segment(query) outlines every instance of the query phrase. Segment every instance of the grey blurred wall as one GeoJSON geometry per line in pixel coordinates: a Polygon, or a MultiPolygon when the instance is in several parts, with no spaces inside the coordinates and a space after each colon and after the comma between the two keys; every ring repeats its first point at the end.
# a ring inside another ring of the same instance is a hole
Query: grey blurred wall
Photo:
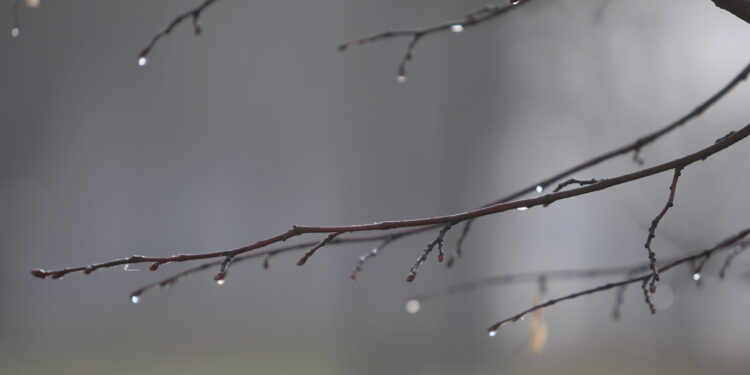
{"type": "MultiPolygon", "coordinates": [[[[534,284],[500,288],[424,303],[419,314],[407,315],[402,307],[408,295],[502,272],[618,265],[644,261],[646,228],[665,201],[670,177],[666,174],[540,209],[498,215],[478,221],[466,245],[467,255],[451,272],[428,261],[414,284],[403,283],[407,269],[431,237],[423,236],[397,242],[368,264],[356,284],[347,279],[352,266],[368,246],[326,247],[301,269],[293,255],[274,257],[267,272],[257,262],[237,265],[222,288],[211,282],[212,273],[198,274],[169,289],[146,294],[138,306],[126,299],[131,290],[183,267],[165,265],[160,272],[109,270],[47,282],[31,278],[29,268],[77,265],[137,254],[161,255],[233,248],[285,230],[291,224],[343,224],[446,214],[476,206],[621,144],[679,117],[720,88],[750,59],[750,27],[706,0],[539,0],[481,28],[426,38],[418,48],[406,84],[396,84],[395,73],[407,41],[391,40],[339,53],[337,43],[383,29],[426,25],[461,15],[486,1],[408,0],[222,1],[203,14],[203,35],[196,38],[186,24],[158,44],[145,68],[137,67],[137,53],[157,30],[198,1],[43,1],[39,9],[22,9],[21,37],[0,36],[0,358],[1,373],[112,374],[210,373],[408,374],[603,374],[747,374],[750,334],[747,270],[750,259],[737,259],[729,279],[719,283],[714,262],[697,289],[684,268],[665,279],[674,291],[674,303],[660,301],[664,310],[650,316],[636,287],[628,293],[623,322],[610,321],[611,292],[563,304],[546,311],[550,334],[544,355],[534,356],[522,349],[528,337],[526,324],[513,325],[489,340],[483,328],[530,305],[534,284]]],[[[699,249],[750,225],[747,169],[750,147],[742,143],[684,171],[676,203],[659,228],[654,248],[663,257],[699,249]]],[[[750,88],[743,85],[708,113],[643,152],[647,167],[699,149],[749,121],[750,88]]],[[[627,156],[582,173],[581,178],[613,176],[637,169],[627,156]]],[[[552,283],[549,293],[555,297],[593,284],[589,282],[552,283]]],[[[10,0],[0,4],[0,29],[10,30],[10,0]]]]}

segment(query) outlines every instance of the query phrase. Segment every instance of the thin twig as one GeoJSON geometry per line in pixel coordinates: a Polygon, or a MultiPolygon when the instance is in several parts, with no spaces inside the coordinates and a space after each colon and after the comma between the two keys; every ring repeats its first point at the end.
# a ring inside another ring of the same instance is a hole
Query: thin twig
{"type": "Polygon", "coordinates": [[[649,286],[649,291],[654,294],[656,290],[656,282],[660,280],[660,277],[656,265],[656,255],[651,247],[651,243],[655,235],[655,231],[659,223],[669,209],[674,206],[674,200],[677,184],[683,167],[675,167],[672,182],[669,188],[670,192],[667,202],[659,214],[652,221],[648,233],[647,239],[644,246],[647,250],[650,263],[650,268],[652,272],[652,277],[649,286]]]}
{"type": "Polygon", "coordinates": [[[720,279],[724,279],[727,271],[735,257],[745,250],[749,244],[741,244],[727,256],[720,270],[719,275],[720,279]]]}
{"type": "Polygon", "coordinates": [[[578,184],[579,186],[583,186],[593,184],[598,182],[598,180],[593,178],[589,180],[580,180],[573,178],[571,178],[561,183],[555,188],[553,192],[557,192],[561,190],[565,187],[572,184],[578,184]]]}
{"type": "Polygon", "coordinates": [[[315,252],[329,243],[343,232],[335,232],[330,234],[322,240],[315,245],[314,247],[309,250],[298,260],[297,265],[300,266],[304,265],[311,256],[315,254],[315,252]]]}
{"type": "Polygon", "coordinates": [[[430,243],[426,247],[421,254],[417,259],[411,268],[407,276],[406,281],[411,283],[416,277],[418,268],[426,261],[428,256],[436,245],[439,249],[438,261],[442,263],[443,261],[443,251],[444,237],[446,233],[447,233],[455,223],[449,222],[440,230],[436,238],[430,243]]]}
{"type": "Polygon", "coordinates": [[[365,264],[368,260],[377,256],[388,244],[394,240],[391,236],[382,241],[379,245],[378,245],[366,253],[360,256],[356,264],[350,275],[350,279],[356,281],[359,274],[362,270],[365,264]]]}
{"type": "Polygon", "coordinates": [[[145,65],[147,57],[150,52],[159,40],[172,32],[175,27],[180,24],[189,19],[193,20],[192,21],[195,35],[199,35],[202,31],[199,21],[203,11],[210,6],[219,1],[220,0],[204,0],[201,4],[177,16],[161,31],[152,37],[152,38],[146,47],[142,49],[139,55],[139,65],[145,65]]]}
{"type": "Polygon", "coordinates": [[[456,247],[454,251],[449,258],[446,264],[447,268],[451,268],[456,260],[461,258],[463,255],[463,245],[469,233],[473,220],[467,220],[464,224],[461,234],[457,241],[456,247]]]}

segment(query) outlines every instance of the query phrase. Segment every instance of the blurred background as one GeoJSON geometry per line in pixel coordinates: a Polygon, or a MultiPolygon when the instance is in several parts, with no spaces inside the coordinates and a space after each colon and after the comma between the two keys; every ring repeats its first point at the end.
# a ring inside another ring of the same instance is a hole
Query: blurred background
{"type": "MultiPolygon", "coordinates": [[[[541,208],[503,213],[477,221],[465,245],[465,255],[451,271],[430,259],[412,284],[403,282],[409,267],[433,235],[421,235],[394,243],[366,265],[357,282],[348,279],[357,258],[371,248],[365,244],[324,248],[303,267],[295,266],[299,253],[274,257],[266,272],[259,261],[237,264],[222,288],[212,282],[213,272],[197,274],[172,287],[145,294],[137,306],[128,301],[130,291],[188,266],[168,265],[155,272],[112,269],[51,281],[32,278],[29,269],[74,266],[137,254],[164,255],[234,248],[280,232],[295,224],[337,225],[448,214],[474,207],[630,141],[685,114],[729,81],[749,60],[750,26],[706,0],[538,0],[481,27],[429,37],[419,44],[405,84],[396,83],[396,69],[408,40],[390,40],[339,53],[337,43],[386,29],[428,25],[460,16],[485,4],[487,0],[347,0],[221,1],[202,14],[203,35],[196,37],[187,23],[156,45],[145,68],[137,65],[137,54],[165,24],[200,1],[75,1],[43,1],[38,9],[21,8],[21,36],[10,37],[12,0],[0,3],[0,87],[0,370],[7,374],[247,374],[455,374],[746,374],[750,364],[749,259],[737,258],[724,282],[716,276],[722,257],[709,261],[701,287],[696,287],[686,266],[664,276],[656,316],[649,315],[639,288],[629,288],[621,322],[609,319],[614,293],[603,293],[554,306],[546,311],[549,339],[541,356],[529,353],[527,321],[506,327],[490,339],[484,328],[531,305],[534,283],[485,290],[422,303],[420,313],[408,315],[403,308],[409,296],[485,276],[512,272],[625,265],[647,260],[643,245],[649,223],[667,200],[670,173],[541,208]]],[[[660,224],[653,247],[662,258],[702,249],[750,225],[746,163],[750,156],[747,140],[683,172],[674,207],[660,224]]],[[[648,167],[694,151],[748,123],[749,84],[744,84],[704,115],[642,151],[648,167]]],[[[639,169],[627,155],[581,173],[578,178],[606,178],[639,169]]],[[[608,281],[604,279],[550,283],[550,298],[608,281]]],[[[458,230],[448,234],[447,251],[452,250],[458,230]]]]}

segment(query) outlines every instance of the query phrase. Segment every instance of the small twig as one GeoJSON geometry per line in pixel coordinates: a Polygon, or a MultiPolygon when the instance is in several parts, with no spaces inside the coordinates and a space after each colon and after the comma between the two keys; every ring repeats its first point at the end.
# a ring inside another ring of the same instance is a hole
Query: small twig
{"type": "MultiPolygon", "coordinates": [[[[655,309],[650,302],[650,297],[646,285],[653,274],[649,274],[632,278],[617,282],[609,283],[574,293],[538,304],[513,316],[495,323],[487,329],[491,336],[494,336],[497,330],[503,325],[520,320],[524,316],[534,311],[565,301],[626,285],[638,282],[641,282],[645,297],[651,309],[655,309]]],[[[750,234],[750,227],[735,235],[724,240],[715,246],[699,253],[681,258],[665,265],[660,268],[658,272],[663,273],[677,266],[697,259],[709,255],[714,252],[727,247],[741,240],[750,234]]]]}
{"type": "MultiPolygon", "coordinates": [[[[625,293],[627,288],[627,284],[621,286],[617,288],[615,295],[615,302],[613,306],[612,313],[612,319],[618,321],[621,317],[621,308],[625,301],[625,293]]],[[[638,273],[642,272],[643,270],[648,269],[649,264],[648,263],[633,269],[627,273],[626,279],[634,277],[638,273]]]]}
{"type": "Polygon", "coordinates": [[[672,182],[669,188],[670,192],[668,200],[664,207],[651,223],[648,233],[647,239],[644,246],[647,250],[650,263],[650,268],[652,272],[652,278],[650,279],[649,290],[651,293],[655,293],[656,289],[656,282],[660,280],[660,277],[656,265],[656,255],[651,247],[651,243],[655,235],[655,231],[660,221],[669,209],[674,206],[674,198],[678,181],[681,175],[682,167],[676,167],[674,171],[672,182]]]}
{"type": "Polygon", "coordinates": [[[724,279],[727,271],[735,257],[748,248],[748,244],[741,244],[730,253],[726,258],[720,270],[719,275],[720,279],[724,279]]]}
{"type": "Polygon", "coordinates": [[[315,245],[314,247],[309,250],[298,260],[297,265],[300,266],[304,265],[311,256],[315,254],[316,251],[323,247],[334,239],[343,232],[335,232],[330,234],[322,240],[315,245]]]}
{"type": "Polygon", "coordinates": [[[214,281],[219,285],[223,285],[225,282],[226,277],[228,273],[228,269],[230,264],[231,264],[234,257],[233,255],[228,255],[225,259],[221,264],[219,272],[214,276],[214,281]]]}
{"type": "Polygon", "coordinates": [[[360,256],[355,266],[350,275],[350,279],[356,281],[359,274],[362,270],[365,264],[368,260],[377,256],[388,244],[395,239],[392,237],[388,237],[382,242],[378,245],[366,253],[360,256]]]}
{"type": "MultiPolygon", "coordinates": [[[[644,297],[645,302],[649,308],[650,313],[655,315],[656,311],[655,306],[651,297],[651,290],[654,290],[652,286],[647,287],[649,281],[654,279],[653,274],[646,278],[642,282],[641,287],[644,297]]],[[[651,285],[654,285],[652,281],[651,285]]]]}
{"type": "Polygon", "coordinates": [[[560,183],[554,190],[553,192],[557,192],[561,190],[565,187],[572,184],[578,184],[579,186],[583,186],[597,183],[598,181],[597,179],[583,180],[579,180],[574,178],[570,178],[564,182],[560,183]]]}
{"type": "Polygon", "coordinates": [[[442,263],[443,261],[443,252],[444,236],[450,229],[454,224],[454,223],[449,222],[440,230],[436,238],[426,246],[421,255],[417,259],[411,268],[407,276],[406,281],[411,283],[415,278],[417,274],[417,269],[426,261],[428,256],[437,244],[439,250],[438,261],[442,263]]]}
{"type": "Polygon", "coordinates": [[[454,264],[456,260],[461,258],[463,255],[463,246],[464,242],[468,235],[472,224],[474,220],[467,220],[464,224],[461,234],[457,241],[456,247],[446,263],[447,268],[451,268],[454,264]]]}
{"type": "Polygon", "coordinates": [[[202,31],[200,26],[199,19],[205,9],[220,0],[204,0],[201,4],[177,16],[161,31],[152,37],[152,38],[146,47],[142,49],[139,55],[139,65],[144,66],[147,62],[147,58],[149,53],[160,39],[171,33],[176,26],[189,19],[193,20],[192,21],[195,35],[199,35],[202,31]]]}

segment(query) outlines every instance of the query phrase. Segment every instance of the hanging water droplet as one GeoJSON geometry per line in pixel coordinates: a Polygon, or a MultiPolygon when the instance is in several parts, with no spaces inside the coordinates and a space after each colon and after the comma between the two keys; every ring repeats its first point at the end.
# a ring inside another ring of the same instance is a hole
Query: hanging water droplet
{"type": "Polygon", "coordinates": [[[397,82],[400,83],[405,83],[406,81],[406,76],[404,75],[399,75],[397,78],[397,82]]]}
{"type": "Polygon", "coordinates": [[[379,251],[379,249],[378,248],[374,248],[371,250],[371,254],[373,255],[377,255],[379,251]]]}
{"type": "Polygon", "coordinates": [[[224,284],[225,283],[225,279],[219,279],[215,281],[217,285],[221,285],[220,286],[224,284]]]}
{"type": "Polygon", "coordinates": [[[406,304],[406,311],[411,314],[415,314],[420,311],[421,306],[419,301],[415,299],[410,299],[406,304]]]}
{"type": "Polygon", "coordinates": [[[520,3],[522,1],[520,0],[511,0],[510,3],[512,5],[516,5],[520,3]]]}
{"type": "Polygon", "coordinates": [[[701,274],[699,272],[695,272],[697,273],[694,273],[692,277],[694,281],[699,281],[701,278],[701,274]]]}
{"type": "Polygon", "coordinates": [[[11,31],[11,36],[14,37],[14,38],[19,36],[20,34],[20,29],[17,27],[13,27],[11,31]]]}
{"type": "Polygon", "coordinates": [[[138,61],[138,65],[141,66],[141,67],[146,65],[148,61],[147,57],[143,56],[141,57],[140,57],[138,61]]]}
{"type": "Polygon", "coordinates": [[[498,331],[493,330],[491,331],[489,331],[488,334],[491,338],[492,337],[496,336],[497,332],[498,331]]]}
{"type": "Polygon", "coordinates": [[[360,256],[359,259],[359,261],[362,262],[366,261],[366,256],[362,255],[364,256],[360,256]]]}
{"type": "Polygon", "coordinates": [[[529,207],[520,207],[516,209],[519,211],[525,211],[529,209],[529,207]]]}
{"type": "Polygon", "coordinates": [[[134,304],[138,304],[140,301],[140,297],[137,295],[132,295],[131,298],[131,302],[134,304]]]}
{"type": "Polygon", "coordinates": [[[544,189],[544,187],[540,185],[537,185],[536,188],[536,192],[538,193],[542,193],[544,189]]]}
{"type": "Polygon", "coordinates": [[[455,24],[451,26],[451,31],[455,33],[459,33],[463,31],[464,31],[464,26],[460,24],[455,24]]]}

